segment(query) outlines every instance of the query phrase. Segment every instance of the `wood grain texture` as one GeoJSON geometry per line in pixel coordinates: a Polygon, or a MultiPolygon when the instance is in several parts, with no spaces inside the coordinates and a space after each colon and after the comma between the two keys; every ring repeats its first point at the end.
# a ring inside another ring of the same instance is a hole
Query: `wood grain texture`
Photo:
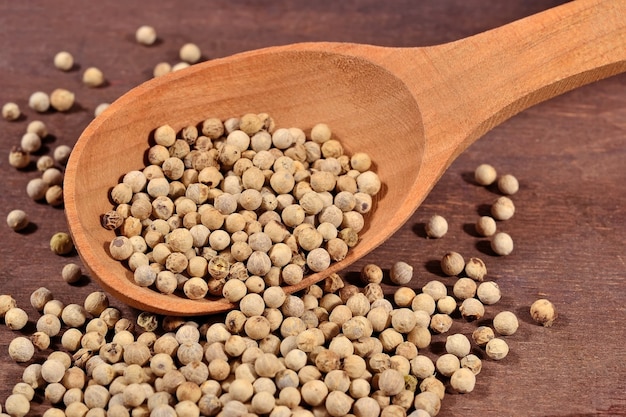
{"type": "MultiPolygon", "coordinates": [[[[518,333],[508,338],[512,354],[503,362],[486,361],[471,395],[446,395],[441,416],[626,416],[624,330],[626,296],[623,287],[625,272],[626,196],[625,185],[626,78],[618,76],[572,92],[532,108],[507,121],[474,144],[452,164],[420,208],[390,240],[343,273],[350,280],[365,262],[378,262],[387,269],[395,259],[414,264],[416,289],[431,279],[451,280],[442,276],[437,261],[445,251],[455,250],[466,256],[484,257],[490,277],[498,281],[504,295],[502,302],[487,310],[487,320],[504,308],[515,311],[522,321],[518,333]],[[473,169],[481,162],[492,163],[501,173],[510,172],[520,179],[521,189],[514,197],[517,209],[515,217],[498,225],[515,238],[516,251],[507,258],[494,257],[484,239],[474,236],[471,225],[498,195],[494,190],[475,186],[470,179],[473,169]],[[544,294],[556,304],[562,316],[551,330],[532,324],[527,306],[544,294]],[[450,232],[441,240],[424,239],[423,224],[434,212],[444,215],[450,223],[450,232]]],[[[178,47],[188,41],[199,43],[208,59],[248,50],[303,41],[355,42],[386,46],[426,46],[463,38],[557,5],[561,1],[513,1],[496,3],[476,0],[440,2],[387,1],[302,2],[154,1],[148,5],[137,0],[104,3],[68,1],[49,2],[0,2],[0,102],[17,101],[27,117],[13,124],[0,119],[0,170],[4,182],[0,199],[3,216],[15,207],[27,210],[33,223],[25,233],[14,233],[3,226],[0,242],[0,293],[12,293],[30,314],[33,328],[37,314],[29,305],[29,293],[45,284],[64,302],[76,302],[98,287],[86,276],[78,286],[68,286],[59,277],[63,264],[78,260],[77,254],[66,258],[52,255],[46,245],[53,232],[66,229],[63,211],[27,200],[25,184],[38,175],[32,168],[19,173],[8,166],[6,156],[24,132],[27,122],[39,118],[46,122],[52,135],[42,153],[47,153],[59,144],[73,144],[89,121],[98,102],[111,101],[149,77],[154,64],[162,60],[176,62],[178,47]],[[68,114],[34,114],[26,105],[29,94],[37,90],[50,91],[58,86],[75,90],[79,106],[68,114]],[[155,25],[163,42],[151,48],[139,48],[132,39],[135,28],[145,23],[155,25]],[[92,90],[80,85],[80,71],[93,64],[103,69],[109,82],[105,88],[92,90]],[[55,70],[50,63],[55,52],[64,49],[72,51],[80,67],[67,74],[55,70]]],[[[5,350],[14,333],[0,325],[0,402],[20,378],[23,366],[11,362],[5,350]]],[[[474,324],[456,323],[451,331],[470,331],[474,324]]],[[[128,316],[138,313],[113,300],[128,316]]],[[[47,406],[45,402],[30,414],[39,416],[47,406]]],[[[432,354],[439,352],[442,344],[434,345],[432,354]]]]}

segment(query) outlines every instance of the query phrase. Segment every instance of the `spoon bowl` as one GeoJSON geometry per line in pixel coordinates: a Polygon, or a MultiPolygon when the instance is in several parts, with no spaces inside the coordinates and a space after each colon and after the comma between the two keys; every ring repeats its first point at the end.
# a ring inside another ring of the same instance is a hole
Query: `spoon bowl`
{"type": "Polygon", "coordinates": [[[336,43],[307,43],[257,50],[207,62],[146,82],[122,96],[88,126],[75,145],[67,167],[64,187],[66,214],[70,231],[85,266],[106,291],[135,308],[156,313],[183,316],[209,314],[229,310],[234,306],[223,298],[191,300],[174,295],[164,295],[134,284],[131,270],[109,256],[108,246],[115,233],[100,226],[100,216],[113,207],[108,194],[126,172],[144,167],[149,135],[158,125],[169,124],[176,130],[214,116],[223,119],[248,113],[269,113],[279,126],[309,129],[318,122],[327,123],[349,154],[362,151],[370,154],[383,184],[358,242],[343,261],[332,264],[328,270],[306,276],[300,284],[286,289],[291,292],[307,287],[359,259],[389,238],[412,214],[455,158],[474,141],[498,124],[527,107],[577,87],[626,70],[626,7],[624,3],[580,0],[476,36],[448,44],[424,48],[385,48],[367,45],[336,43]]]}

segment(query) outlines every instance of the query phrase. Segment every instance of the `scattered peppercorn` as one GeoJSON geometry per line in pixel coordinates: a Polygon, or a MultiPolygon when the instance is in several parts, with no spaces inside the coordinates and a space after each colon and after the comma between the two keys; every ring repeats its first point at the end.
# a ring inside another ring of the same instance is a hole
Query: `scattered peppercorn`
{"type": "Polygon", "coordinates": [[[8,227],[15,231],[20,231],[25,229],[30,223],[27,214],[22,210],[16,209],[9,212],[6,219],[8,227]]]}
{"type": "Polygon", "coordinates": [[[142,25],[136,30],[135,37],[136,41],[141,44],[149,46],[154,44],[157,38],[157,34],[155,29],[151,26],[146,25],[142,25]]]}
{"type": "Polygon", "coordinates": [[[62,232],[56,232],[52,237],[50,241],[50,248],[52,252],[58,255],[67,255],[73,251],[74,247],[73,241],[69,234],[62,232]]]}
{"type": "Polygon", "coordinates": [[[481,164],[475,169],[474,176],[476,183],[480,185],[487,186],[492,184],[496,181],[497,173],[494,167],[488,164],[481,164]]]}
{"type": "Polygon", "coordinates": [[[425,226],[425,230],[428,237],[433,238],[437,238],[435,239],[441,238],[447,233],[448,229],[448,224],[445,218],[439,215],[433,215],[428,221],[425,226]]]}
{"type": "Polygon", "coordinates": [[[557,310],[552,302],[546,299],[538,299],[531,304],[530,311],[531,317],[538,323],[546,327],[551,327],[558,316],[557,310]]]}
{"type": "Polygon", "coordinates": [[[63,71],[68,71],[72,69],[74,65],[74,61],[73,57],[70,53],[65,51],[62,51],[57,53],[54,57],[54,66],[59,69],[63,71]]]}

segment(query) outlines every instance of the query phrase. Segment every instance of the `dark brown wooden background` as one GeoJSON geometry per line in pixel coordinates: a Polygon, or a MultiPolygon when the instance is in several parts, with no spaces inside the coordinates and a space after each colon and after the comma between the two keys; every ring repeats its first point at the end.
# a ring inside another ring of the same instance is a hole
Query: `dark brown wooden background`
{"type": "MultiPolygon", "coordinates": [[[[345,274],[350,277],[365,262],[378,262],[385,268],[397,259],[414,264],[416,289],[432,278],[453,281],[441,277],[437,263],[447,249],[485,259],[491,279],[497,280],[504,293],[502,302],[487,309],[487,319],[504,308],[517,312],[521,322],[519,331],[508,339],[512,353],[502,362],[486,361],[473,393],[445,396],[441,416],[626,416],[626,290],[623,285],[626,272],[626,77],[620,76],[580,89],[525,111],[486,135],[456,161],[412,218],[393,238],[345,274]],[[471,173],[482,162],[492,163],[500,172],[516,174],[522,187],[514,199],[518,209],[514,218],[498,225],[513,236],[516,246],[511,257],[494,257],[485,241],[474,234],[471,226],[498,194],[472,184],[471,173]],[[558,306],[561,316],[553,328],[544,329],[531,322],[527,307],[539,296],[547,296],[558,306]],[[424,239],[423,222],[435,212],[444,215],[451,225],[447,237],[437,241],[424,239]]],[[[45,142],[44,154],[60,144],[72,144],[91,119],[96,104],[112,100],[151,76],[152,68],[158,61],[176,62],[178,49],[185,41],[199,44],[207,60],[261,47],[304,41],[347,41],[392,46],[422,46],[447,42],[486,30],[562,3],[544,0],[487,1],[479,0],[414,1],[410,0],[274,1],[131,0],[104,2],[30,0],[26,1],[0,1],[0,103],[16,101],[26,114],[19,122],[0,121],[0,204],[2,219],[15,207],[27,211],[33,223],[25,233],[14,233],[3,224],[0,228],[0,293],[11,293],[29,313],[33,324],[38,315],[29,305],[29,293],[45,285],[65,302],[82,302],[84,296],[99,287],[86,276],[78,286],[69,286],[60,279],[61,268],[69,261],[79,262],[78,256],[57,257],[48,250],[48,240],[55,231],[66,230],[63,210],[30,201],[24,192],[28,180],[38,175],[34,170],[16,171],[6,163],[10,148],[19,142],[29,120],[45,120],[52,136],[45,142]],[[29,95],[36,90],[51,91],[59,86],[75,91],[78,105],[68,114],[36,114],[26,106],[29,95]],[[81,71],[92,65],[103,69],[109,84],[101,89],[88,89],[80,84],[81,71]],[[160,42],[151,48],[134,43],[134,30],[144,23],[156,27],[160,42]],[[52,67],[52,56],[60,50],[72,51],[78,67],[65,74],[52,67]]],[[[10,361],[6,346],[15,334],[0,324],[0,403],[20,378],[23,367],[10,361]]],[[[451,331],[470,332],[474,325],[457,322],[451,331]]],[[[30,415],[40,415],[45,407],[37,407],[30,415]]],[[[136,313],[112,301],[129,315],[136,313]]]]}

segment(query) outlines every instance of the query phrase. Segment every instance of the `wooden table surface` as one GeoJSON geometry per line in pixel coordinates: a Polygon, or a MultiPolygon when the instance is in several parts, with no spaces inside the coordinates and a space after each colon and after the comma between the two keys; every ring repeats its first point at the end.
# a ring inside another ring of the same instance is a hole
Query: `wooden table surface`
{"type": "MultiPolygon", "coordinates": [[[[452,280],[441,275],[437,260],[450,249],[486,260],[490,279],[496,280],[504,293],[501,302],[487,308],[487,320],[502,309],[517,312],[521,326],[516,334],[507,338],[512,353],[500,362],[486,360],[472,394],[445,396],[440,416],[626,416],[626,293],[624,289],[626,218],[626,77],[619,76],[585,87],[529,109],[494,129],[457,159],[413,217],[389,241],[345,272],[346,278],[354,275],[365,262],[377,262],[386,269],[398,259],[415,265],[414,287],[419,288],[430,279],[439,279],[451,286],[452,280]],[[475,235],[472,225],[499,194],[472,183],[472,172],[479,163],[492,163],[500,173],[511,173],[520,180],[520,191],[512,197],[518,210],[513,218],[497,226],[513,236],[516,251],[508,257],[494,257],[486,240],[475,235]],[[531,321],[528,306],[539,297],[551,298],[561,313],[553,328],[542,328],[531,321]],[[436,212],[447,218],[451,229],[442,240],[425,239],[423,222],[436,212]]],[[[67,230],[63,210],[29,200],[24,190],[28,181],[39,174],[33,169],[18,171],[9,166],[6,158],[12,146],[18,144],[28,122],[37,119],[45,121],[51,134],[40,154],[48,154],[59,144],[73,144],[101,102],[109,102],[151,76],[153,66],[160,61],[177,62],[178,47],[189,41],[199,44],[206,60],[261,47],[304,41],[344,41],[393,46],[426,46],[451,41],[487,30],[562,3],[554,0],[520,0],[501,2],[479,0],[413,1],[409,0],[271,1],[132,0],[103,2],[29,0],[17,2],[0,1],[0,102],[17,101],[26,116],[15,122],[0,121],[0,205],[3,218],[13,208],[27,211],[33,224],[22,234],[0,226],[0,293],[13,295],[34,322],[39,315],[29,304],[29,293],[44,285],[65,302],[79,302],[98,286],[87,277],[72,287],[61,280],[60,269],[68,262],[81,262],[76,254],[63,258],[52,254],[47,245],[53,232],[67,230]],[[26,105],[30,94],[39,90],[49,92],[60,86],[75,91],[77,103],[72,112],[37,114],[26,105]],[[81,72],[91,65],[102,69],[109,83],[103,88],[90,89],[80,84],[81,72]],[[134,42],[134,30],[142,24],[154,25],[159,35],[158,45],[142,48],[134,42]],[[72,51],[78,67],[66,74],[53,68],[52,57],[60,50],[72,51]]],[[[13,363],[6,352],[9,341],[20,334],[0,325],[0,404],[20,378],[25,365],[13,363]]],[[[475,324],[456,321],[451,331],[470,332],[475,324]]],[[[30,415],[40,415],[48,404],[36,406],[30,415]]],[[[138,313],[113,300],[129,316],[138,313]]]]}

